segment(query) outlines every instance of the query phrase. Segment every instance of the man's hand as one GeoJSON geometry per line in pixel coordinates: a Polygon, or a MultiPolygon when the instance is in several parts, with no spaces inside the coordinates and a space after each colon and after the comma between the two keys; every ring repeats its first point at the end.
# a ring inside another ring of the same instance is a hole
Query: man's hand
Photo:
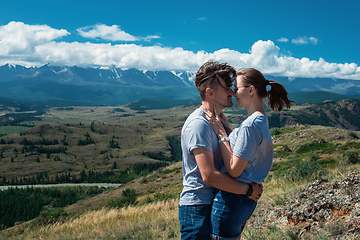
{"type": "Polygon", "coordinates": [[[249,198],[256,202],[259,200],[263,192],[263,186],[262,184],[252,183],[251,184],[253,187],[253,193],[249,198]]]}

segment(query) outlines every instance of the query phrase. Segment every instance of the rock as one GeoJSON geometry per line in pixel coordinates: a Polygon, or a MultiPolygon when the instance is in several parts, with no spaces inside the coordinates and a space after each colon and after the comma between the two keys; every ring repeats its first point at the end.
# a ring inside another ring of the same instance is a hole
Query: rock
{"type": "Polygon", "coordinates": [[[320,222],[341,222],[345,224],[346,234],[360,234],[360,171],[354,171],[342,180],[337,180],[331,183],[330,184],[326,178],[316,181],[309,185],[301,192],[297,195],[294,201],[286,202],[283,207],[279,207],[268,215],[269,217],[268,222],[273,221],[274,218],[279,220],[277,222],[279,226],[292,225],[298,225],[305,226],[300,232],[300,237],[316,223],[316,226],[320,222]],[[285,216],[287,220],[283,220],[285,216]]]}

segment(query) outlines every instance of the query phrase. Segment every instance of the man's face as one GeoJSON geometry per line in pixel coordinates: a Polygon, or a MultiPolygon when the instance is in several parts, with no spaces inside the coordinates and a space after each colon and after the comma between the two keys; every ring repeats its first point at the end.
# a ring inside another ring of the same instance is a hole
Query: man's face
{"type": "Polygon", "coordinates": [[[232,98],[233,94],[233,92],[231,88],[227,86],[224,80],[220,77],[218,77],[219,83],[219,85],[215,91],[215,101],[217,106],[222,108],[231,107],[233,106],[232,98]]]}

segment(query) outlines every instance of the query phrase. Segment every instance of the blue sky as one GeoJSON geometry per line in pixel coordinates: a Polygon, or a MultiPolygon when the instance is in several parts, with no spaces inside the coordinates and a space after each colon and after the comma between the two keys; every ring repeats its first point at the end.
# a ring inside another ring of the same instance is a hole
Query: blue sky
{"type": "Polygon", "coordinates": [[[360,0],[329,1],[305,0],[299,1],[231,0],[215,1],[211,0],[159,1],[141,1],[137,0],[125,1],[92,0],[84,1],[73,0],[57,1],[20,1],[16,0],[6,1],[0,0],[0,66],[9,63],[30,66],[40,66],[48,63],[52,65],[133,68],[148,70],[169,70],[196,71],[201,64],[210,59],[230,63],[236,68],[254,67],[268,74],[292,77],[323,77],[360,79],[360,29],[360,0]]]}

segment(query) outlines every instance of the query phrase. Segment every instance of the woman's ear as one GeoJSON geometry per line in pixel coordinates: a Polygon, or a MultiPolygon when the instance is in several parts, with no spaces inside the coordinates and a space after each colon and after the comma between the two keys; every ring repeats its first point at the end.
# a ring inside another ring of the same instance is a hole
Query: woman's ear
{"type": "Polygon", "coordinates": [[[252,85],[249,86],[249,91],[251,96],[255,94],[255,87],[252,85]]]}

